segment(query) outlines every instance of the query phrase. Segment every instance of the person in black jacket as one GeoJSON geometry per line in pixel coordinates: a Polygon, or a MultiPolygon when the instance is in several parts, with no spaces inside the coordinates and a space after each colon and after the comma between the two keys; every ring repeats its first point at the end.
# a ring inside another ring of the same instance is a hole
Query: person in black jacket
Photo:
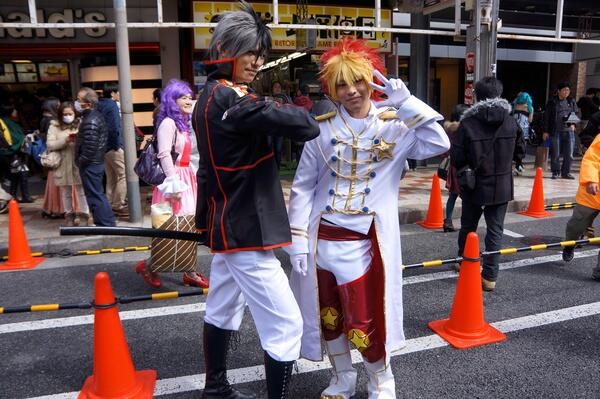
{"type": "Polygon", "coordinates": [[[224,13],[214,31],[209,48],[210,61],[206,63],[210,70],[206,84],[199,96],[192,118],[200,155],[196,225],[199,230],[206,233],[206,243],[215,254],[211,267],[211,280],[204,321],[204,351],[206,367],[206,383],[202,398],[256,398],[254,394],[241,393],[229,385],[226,375],[226,359],[227,347],[232,331],[239,329],[246,304],[252,314],[264,352],[268,398],[287,398],[293,362],[299,357],[302,329],[302,317],[283,270],[272,249],[291,245],[291,233],[273,150],[268,143],[268,136],[285,136],[295,141],[305,142],[319,136],[318,123],[302,108],[258,96],[247,85],[253,81],[271,46],[270,30],[247,3],[240,1],[240,11],[224,13]]]}
{"type": "Polygon", "coordinates": [[[573,99],[569,97],[570,91],[569,83],[559,83],[557,87],[558,91],[557,95],[551,98],[546,105],[544,116],[544,127],[543,140],[550,138],[551,142],[550,152],[552,175],[552,179],[556,179],[560,176],[565,179],[574,179],[570,172],[573,159],[573,151],[575,144],[575,123],[569,123],[569,118],[578,111],[577,105],[573,99]],[[562,166],[561,167],[560,160],[561,154],[563,158],[562,166]]]}
{"type": "MultiPolygon", "coordinates": [[[[494,251],[501,248],[503,233],[503,226],[508,202],[513,200],[513,187],[512,160],[520,164],[525,154],[525,145],[521,131],[511,114],[511,105],[504,99],[500,98],[503,88],[502,83],[494,77],[486,77],[476,83],[475,92],[478,102],[464,113],[457,131],[452,142],[451,151],[451,160],[456,168],[460,183],[461,169],[468,167],[475,171],[476,181],[474,189],[469,189],[461,184],[460,191],[462,202],[461,226],[458,238],[459,255],[462,255],[468,233],[476,231],[482,212],[485,218],[487,227],[485,239],[485,251],[494,251]]],[[[494,291],[499,267],[499,256],[495,255],[483,258],[482,282],[483,290],[494,291]]]]}
{"type": "Polygon", "coordinates": [[[89,207],[93,215],[94,223],[98,226],[115,226],[115,218],[110,205],[104,193],[102,182],[104,171],[104,157],[106,150],[109,132],[103,116],[96,108],[98,104],[98,97],[95,91],[87,87],[82,87],[77,94],[77,100],[74,104],[76,111],[82,115],[82,119],[76,141],[76,157],[84,190],[89,207]]]}

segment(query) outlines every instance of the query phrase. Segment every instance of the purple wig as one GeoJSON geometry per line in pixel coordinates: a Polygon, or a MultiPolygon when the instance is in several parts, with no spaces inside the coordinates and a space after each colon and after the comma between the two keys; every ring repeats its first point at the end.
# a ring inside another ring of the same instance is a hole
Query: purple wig
{"type": "Polygon", "coordinates": [[[161,98],[160,109],[157,118],[157,126],[160,126],[161,122],[167,117],[168,117],[174,120],[178,130],[182,132],[190,132],[189,123],[191,116],[187,114],[183,114],[176,102],[179,98],[188,95],[193,96],[193,92],[188,83],[177,79],[171,79],[161,94],[161,98]]]}

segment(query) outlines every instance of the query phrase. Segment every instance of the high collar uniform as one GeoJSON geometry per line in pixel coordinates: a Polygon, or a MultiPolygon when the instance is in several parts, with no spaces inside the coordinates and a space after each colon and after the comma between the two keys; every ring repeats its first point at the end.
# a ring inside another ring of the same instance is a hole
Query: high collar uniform
{"type": "Polygon", "coordinates": [[[196,218],[197,227],[207,233],[207,243],[214,252],[231,252],[243,250],[264,250],[289,245],[291,241],[288,219],[276,163],[267,139],[269,135],[288,137],[295,141],[303,142],[315,138],[319,132],[317,123],[304,109],[291,105],[285,105],[256,96],[246,85],[234,84],[231,80],[231,73],[234,69],[233,61],[224,60],[213,64],[211,73],[196,105],[192,119],[197,138],[201,159],[198,175],[198,196],[196,218]]]}
{"type": "Polygon", "coordinates": [[[291,284],[302,311],[304,326],[301,356],[313,360],[320,360],[322,356],[318,290],[315,264],[318,226],[323,221],[366,235],[373,224],[385,275],[384,290],[386,342],[386,350],[388,354],[402,346],[404,342],[402,304],[402,264],[398,215],[398,190],[402,172],[407,158],[424,159],[446,152],[449,147],[449,141],[441,126],[435,122],[443,117],[415,97],[411,97],[398,109],[377,109],[372,102],[368,116],[363,119],[353,119],[342,106],[331,116],[320,122],[320,136],[306,144],[292,185],[289,213],[293,244],[285,250],[290,254],[308,253],[308,276],[292,273],[291,284]]]}

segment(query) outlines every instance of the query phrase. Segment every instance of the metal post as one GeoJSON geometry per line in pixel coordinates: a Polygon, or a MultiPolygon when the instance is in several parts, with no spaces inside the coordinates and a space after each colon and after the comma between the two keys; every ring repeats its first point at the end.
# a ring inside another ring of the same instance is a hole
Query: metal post
{"type": "Polygon", "coordinates": [[[481,6],[482,0],[476,0],[475,5],[476,3],[475,9],[473,12],[474,16],[475,32],[475,36],[474,40],[475,44],[475,54],[474,77],[475,77],[474,81],[477,82],[481,77],[480,65],[481,63],[480,58],[481,60],[481,6]]]}
{"type": "Polygon", "coordinates": [[[163,11],[162,0],[157,0],[157,19],[159,23],[162,23],[163,21],[163,11]]]}
{"type": "Polygon", "coordinates": [[[278,4],[278,0],[273,0],[273,24],[279,24],[279,19],[278,4]]]}
{"type": "Polygon", "coordinates": [[[455,35],[460,35],[461,31],[461,0],[455,0],[455,35]]]}
{"type": "Polygon", "coordinates": [[[558,0],[557,5],[555,36],[557,38],[561,38],[562,25],[563,13],[564,0],[558,0]]]}
{"type": "Polygon", "coordinates": [[[375,23],[377,28],[380,28],[381,26],[381,0],[375,0],[375,23]]]}
{"type": "Polygon", "coordinates": [[[28,0],[28,4],[30,17],[30,23],[36,24],[37,23],[38,23],[37,19],[36,0],[28,0]]]}
{"type": "Polygon", "coordinates": [[[117,62],[119,82],[119,89],[121,109],[124,145],[128,201],[130,217],[130,222],[142,222],[142,216],[139,185],[139,181],[137,176],[134,172],[133,168],[137,158],[136,149],[135,135],[133,123],[133,112],[131,88],[130,65],[128,38],[126,6],[126,0],[113,0],[114,13],[115,17],[115,29],[117,56],[117,62]]]}

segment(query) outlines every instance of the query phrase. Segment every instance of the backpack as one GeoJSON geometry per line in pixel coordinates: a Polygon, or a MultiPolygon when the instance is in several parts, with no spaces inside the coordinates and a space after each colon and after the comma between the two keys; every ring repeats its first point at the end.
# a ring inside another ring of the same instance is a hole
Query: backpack
{"type": "Polygon", "coordinates": [[[19,151],[23,145],[25,137],[21,128],[18,124],[7,118],[2,117],[0,120],[0,156],[9,156],[13,155],[19,151]]]}
{"type": "Polygon", "coordinates": [[[529,136],[530,129],[530,125],[528,117],[524,113],[518,112],[514,112],[513,115],[518,125],[521,129],[523,133],[523,137],[525,141],[530,141],[530,134],[529,136]]]}

